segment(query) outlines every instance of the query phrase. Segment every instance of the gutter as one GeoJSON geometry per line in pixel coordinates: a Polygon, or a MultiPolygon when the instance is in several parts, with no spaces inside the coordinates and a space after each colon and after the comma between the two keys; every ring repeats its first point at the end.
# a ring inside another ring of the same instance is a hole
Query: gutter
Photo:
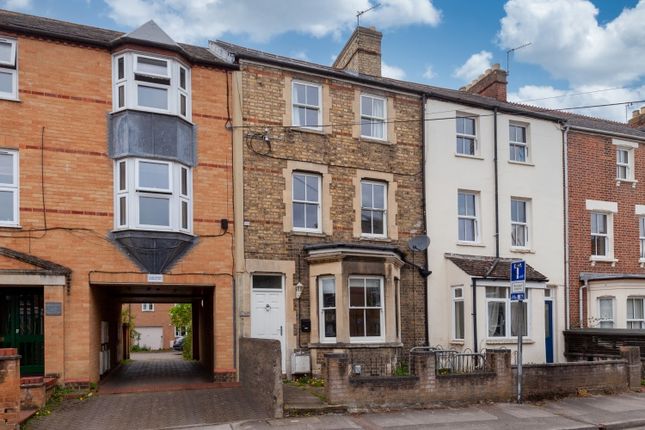
{"type": "Polygon", "coordinates": [[[582,131],[596,134],[607,135],[626,139],[637,140],[641,141],[645,143],[645,133],[643,133],[643,136],[635,136],[630,134],[601,130],[585,127],[573,125],[568,125],[569,129],[582,131]]]}
{"type": "Polygon", "coordinates": [[[478,351],[478,346],[477,323],[477,315],[476,296],[477,282],[477,278],[472,278],[472,309],[473,331],[473,350],[476,354],[478,351]]]}

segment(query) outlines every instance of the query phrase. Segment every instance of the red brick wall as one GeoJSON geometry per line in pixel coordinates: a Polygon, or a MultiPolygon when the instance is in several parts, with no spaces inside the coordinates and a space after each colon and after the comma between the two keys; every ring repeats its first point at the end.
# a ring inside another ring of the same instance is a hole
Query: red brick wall
{"type": "Polygon", "coordinates": [[[20,363],[16,349],[10,348],[0,349],[0,429],[12,429],[17,425],[20,412],[20,363]]]}
{"type": "MultiPolygon", "coordinates": [[[[616,146],[612,144],[611,137],[571,130],[568,135],[568,190],[570,273],[570,302],[571,328],[579,327],[579,288],[582,284],[579,277],[581,272],[645,274],[645,269],[641,268],[639,262],[639,232],[638,217],[634,211],[635,204],[645,204],[645,150],[642,146],[634,150],[636,187],[624,182],[617,186],[616,181],[616,146]],[[597,262],[593,266],[589,260],[591,253],[590,237],[591,232],[590,213],[586,208],[586,199],[614,202],[618,203],[618,213],[613,215],[614,257],[619,260],[613,265],[607,262],[597,262]]],[[[583,303],[584,315],[583,322],[587,320],[586,303],[583,303]]]]}
{"type": "Polygon", "coordinates": [[[168,342],[175,340],[175,327],[171,324],[169,311],[175,304],[161,303],[154,303],[154,311],[142,311],[142,303],[124,304],[125,308],[131,309],[131,314],[134,319],[135,330],[140,327],[163,327],[163,342],[162,349],[170,349],[170,343],[168,342]]]}

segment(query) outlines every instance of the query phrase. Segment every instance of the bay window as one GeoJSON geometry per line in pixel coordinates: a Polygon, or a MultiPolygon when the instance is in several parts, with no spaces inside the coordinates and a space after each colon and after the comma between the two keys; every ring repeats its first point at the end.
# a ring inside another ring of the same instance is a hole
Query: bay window
{"type": "Polygon", "coordinates": [[[452,290],[452,300],[453,332],[453,339],[458,340],[464,340],[464,324],[465,320],[464,313],[464,304],[463,287],[453,287],[452,290]]]}
{"type": "Polygon", "coordinates": [[[319,279],[320,329],[320,338],[321,342],[335,342],[337,334],[336,303],[336,292],[335,277],[323,277],[319,279]]]}
{"type": "Polygon", "coordinates": [[[487,316],[488,338],[494,338],[498,337],[503,338],[514,337],[518,335],[521,327],[523,336],[528,336],[528,308],[529,290],[526,290],[526,298],[522,303],[510,300],[508,287],[486,287],[486,302],[487,316]]]}
{"type": "Polygon", "coordinates": [[[631,297],[627,299],[627,318],[626,327],[629,329],[645,329],[645,299],[641,297],[631,297]]]}
{"type": "Polygon", "coordinates": [[[115,162],[115,224],[117,229],[165,230],[189,232],[192,230],[192,209],[191,205],[192,183],[191,169],[178,163],[156,160],[128,158],[115,162]]]}
{"type": "Polygon", "coordinates": [[[350,341],[382,341],[384,337],[383,298],[383,278],[379,277],[349,277],[349,295],[350,301],[349,312],[350,341]]]}
{"type": "Polygon", "coordinates": [[[614,328],[614,297],[598,297],[598,302],[599,328],[614,328]]]}

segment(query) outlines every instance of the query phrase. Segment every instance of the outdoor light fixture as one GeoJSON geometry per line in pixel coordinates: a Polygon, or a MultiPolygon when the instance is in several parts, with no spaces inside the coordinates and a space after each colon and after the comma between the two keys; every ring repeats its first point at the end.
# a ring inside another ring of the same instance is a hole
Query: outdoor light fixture
{"type": "Polygon", "coordinates": [[[296,294],[296,299],[300,299],[301,297],[304,286],[301,282],[298,282],[296,285],[296,289],[295,296],[296,294]]]}

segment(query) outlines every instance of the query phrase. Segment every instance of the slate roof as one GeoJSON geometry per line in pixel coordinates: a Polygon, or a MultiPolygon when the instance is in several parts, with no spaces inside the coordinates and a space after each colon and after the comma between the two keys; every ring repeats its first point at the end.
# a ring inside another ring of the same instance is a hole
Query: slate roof
{"type": "MultiPolygon", "coordinates": [[[[35,256],[10,249],[5,247],[0,247],[0,256],[3,256],[14,259],[33,266],[37,267],[36,271],[54,275],[68,275],[72,272],[69,268],[35,256]]],[[[24,269],[19,271],[25,271],[24,269]]]]}
{"type": "Polygon", "coordinates": [[[382,77],[378,77],[336,69],[332,67],[255,50],[223,41],[218,40],[211,43],[219,46],[232,53],[239,58],[326,75],[343,79],[353,80],[362,83],[381,86],[393,89],[420,94],[425,94],[429,97],[487,109],[497,108],[501,112],[523,115],[554,121],[565,122],[573,128],[591,129],[604,132],[624,135],[645,141],[645,132],[631,127],[628,124],[573,113],[566,111],[556,111],[534,106],[510,102],[503,102],[493,98],[469,93],[463,91],[382,77]]]}
{"type": "Polygon", "coordinates": [[[238,68],[230,63],[222,61],[215,56],[207,48],[191,45],[174,43],[169,37],[171,44],[159,38],[153,38],[153,40],[143,40],[139,37],[147,33],[147,24],[128,34],[116,31],[78,24],[47,18],[14,12],[0,9],[0,30],[33,35],[95,46],[110,49],[127,42],[159,47],[177,52],[183,55],[192,62],[229,68],[238,68]],[[137,33],[142,27],[144,31],[137,33]]]}
{"type": "MultiPolygon", "coordinates": [[[[484,256],[479,256],[456,254],[444,254],[445,258],[451,261],[464,272],[473,277],[486,278],[500,280],[509,280],[510,268],[510,263],[516,259],[504,258],[499,258],[484,256]]],[[[537,282],[544,282],[548,281],[547,277],[542,274],[528,264],[526,264],[526,281],[537,282]]]]}

